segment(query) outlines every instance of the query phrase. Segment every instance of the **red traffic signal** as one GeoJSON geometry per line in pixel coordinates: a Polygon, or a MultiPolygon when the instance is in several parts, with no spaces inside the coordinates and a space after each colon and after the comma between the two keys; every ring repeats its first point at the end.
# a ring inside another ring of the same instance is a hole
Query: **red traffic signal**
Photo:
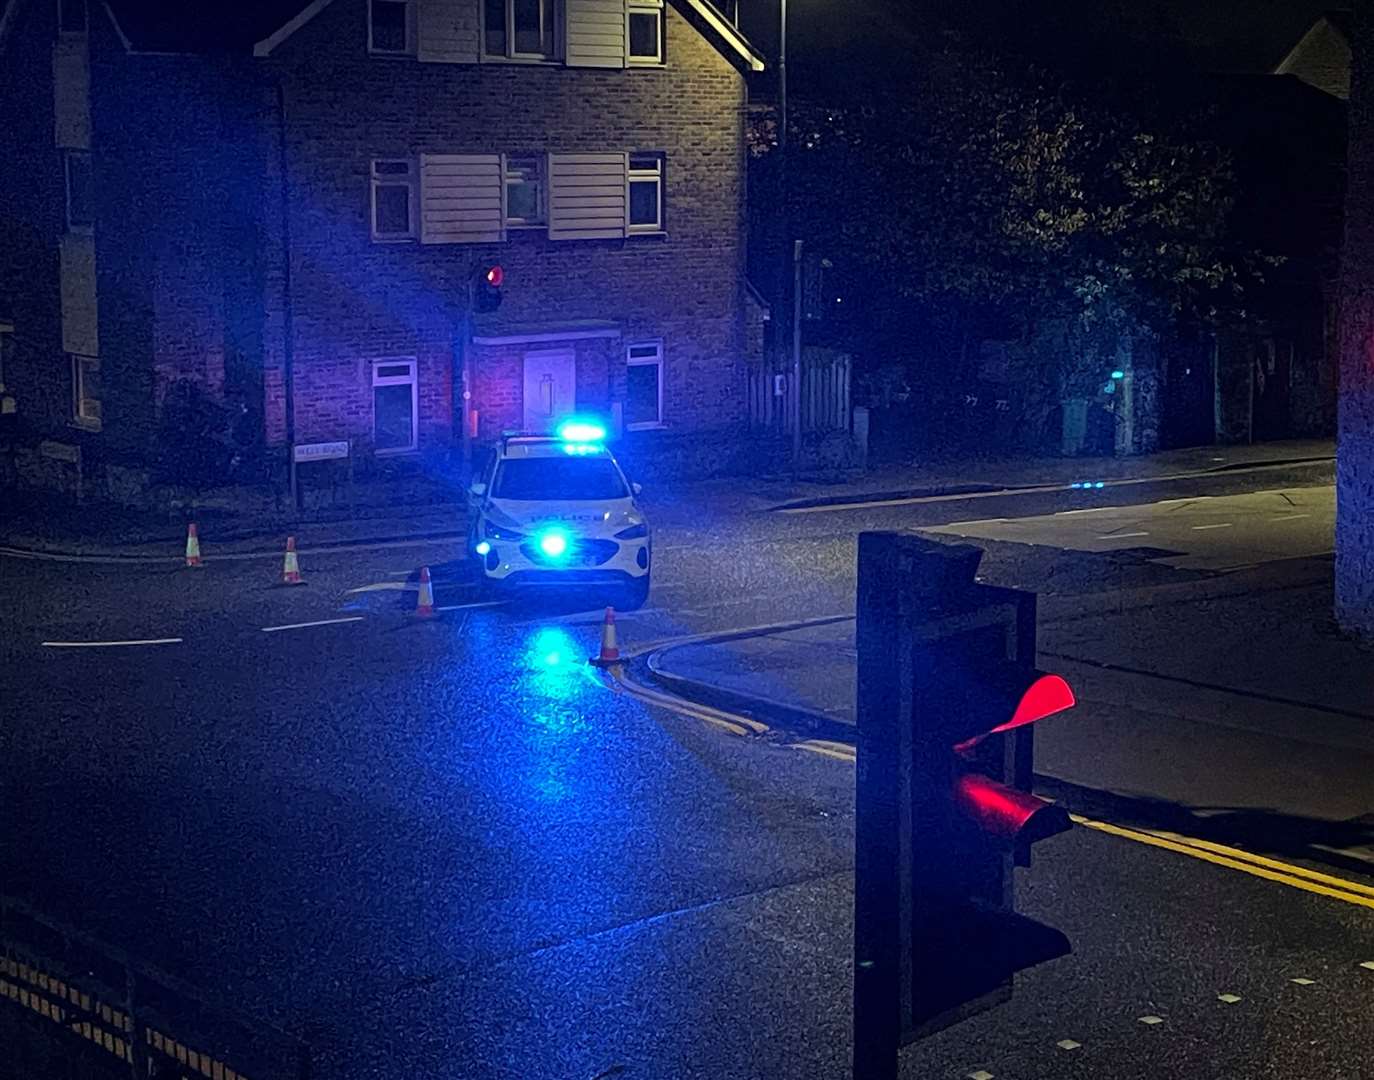
{"type": "Polygon", "coordinates": [[[490,313],[499,308],[502,301],[502,292],[501,287],[504,281],[504,270],[499,264],[479,266],[473,272],[470,286],[471,310],[475,313],[490,313]]]}

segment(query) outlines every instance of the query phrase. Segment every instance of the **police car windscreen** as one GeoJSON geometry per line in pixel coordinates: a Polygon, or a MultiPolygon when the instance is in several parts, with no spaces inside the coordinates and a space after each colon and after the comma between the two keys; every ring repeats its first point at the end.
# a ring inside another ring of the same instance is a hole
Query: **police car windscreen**
{"type": "Polygon", "coordinates": [[[522,501],[603,500],[626,498],[628,494],[624,480],[610,458],[569,458],[537,457],[507,459],[501,462],[496,476],[493,498],[522,501]]]}

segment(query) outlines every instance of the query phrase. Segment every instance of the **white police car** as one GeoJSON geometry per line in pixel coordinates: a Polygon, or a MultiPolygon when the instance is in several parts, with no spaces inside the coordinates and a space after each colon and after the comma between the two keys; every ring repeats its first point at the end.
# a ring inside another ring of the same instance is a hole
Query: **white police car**
{"type": "Polygon", "coordinates": [[[469,547],[487,583],[512,587],[581,587],[615,592],[622,608],[633,609],[642,606],[648,595],[652,558],[649,525],[635,498],[641,488],[629,482],[604,441],[605,429],[593,423],[569,421],[560,427],[557,435],[509,435],[503,438],[471,484],[469,547]]]}

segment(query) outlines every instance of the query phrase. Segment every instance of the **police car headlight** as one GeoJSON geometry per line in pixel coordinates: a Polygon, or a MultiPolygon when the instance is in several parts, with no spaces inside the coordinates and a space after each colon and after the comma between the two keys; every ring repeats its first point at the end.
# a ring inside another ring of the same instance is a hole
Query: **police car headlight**
{"type": "Polygon", "coordinates": [[[614,534],[616,539],[624,540],[641,539],[647,537],[648,533],[648,528],[647,523],[642,522],[630,526],[614,534]]]}
{"type": "Polygon", "coordinates": [[[525,535],[514,530],[497,526],[488,520],[484,524],[484,537],[491,540],[521,541],[525,539],[525,535]]]}

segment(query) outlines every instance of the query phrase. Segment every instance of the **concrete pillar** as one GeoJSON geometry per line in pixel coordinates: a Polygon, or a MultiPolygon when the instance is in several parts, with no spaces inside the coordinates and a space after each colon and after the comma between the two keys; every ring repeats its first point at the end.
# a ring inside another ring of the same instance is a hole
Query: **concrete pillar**
{"type": "Polygon", "coordinates": [[[1336,560],[1336,615],[1347,629],[1374,639],[1374,0],[1355,0],[1352,39],[1352,88],[1349,106],[1349,141],[1345,233],[1342,268],[1340,329],[1341,355],[1338,412],[1336,560]]]}

